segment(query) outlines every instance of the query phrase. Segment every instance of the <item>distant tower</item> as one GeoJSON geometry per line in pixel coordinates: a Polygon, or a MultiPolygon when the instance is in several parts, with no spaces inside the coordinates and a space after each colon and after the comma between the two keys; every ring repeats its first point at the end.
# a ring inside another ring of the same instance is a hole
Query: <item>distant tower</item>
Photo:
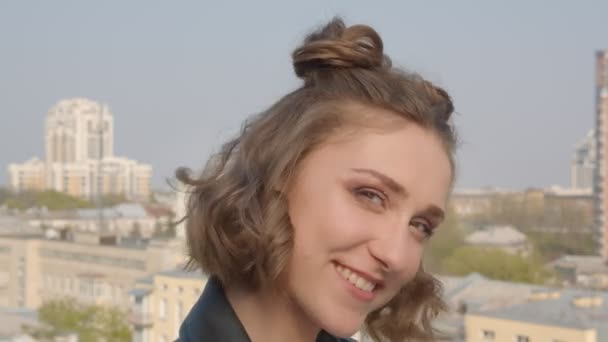
{"type": "Polygon", "coordinates": [[[596,111],[596,155],[597,165],[594,176],[595,180],[594,188],[596,224],[598,229],[598,236],[600,243],[600,253],[608,263],[608,200],[607,196],[608,186],[608,176],[607,172],[608,160],[608,50],[603,50],[596,53],[596,89],[595,93],[596,111]]]}
{"type": "Polygon", "coordinates": [[[76,98],[60,101],[49,110],[46,121],[45,132],[46,162],[51,163],[73,163],[113,156],[113,118],[106,105],[102,105],[90,100],[82,98],[76,98]],[[104,155],[100,156],[100,151],[103,151],[104,155]]]}

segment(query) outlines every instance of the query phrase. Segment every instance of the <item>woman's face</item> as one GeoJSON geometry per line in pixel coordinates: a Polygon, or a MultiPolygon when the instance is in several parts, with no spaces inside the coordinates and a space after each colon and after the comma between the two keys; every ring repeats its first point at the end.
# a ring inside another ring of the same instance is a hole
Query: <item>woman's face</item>
{"type": "MultiPolygon", "coordinates": [[[[415,124],[404,121],[402,126],[383,131],[367,129],[340,135],[336,134],[310,153],[299,165],[287,195],[290,219],[294,229],[294,246],[287,272],[287,291],[299,314],[308,323],[339,336],[349,336],[359,329],[368,313],[383,306],[407,283],[414,277],[420,265],[424,247],[433,231],[443,219],[452,177],[451,165],[440,139],[433,133],[415,124]]],[[[391,115],[377,109],[366,109],[382,115],[391,115]]]]}

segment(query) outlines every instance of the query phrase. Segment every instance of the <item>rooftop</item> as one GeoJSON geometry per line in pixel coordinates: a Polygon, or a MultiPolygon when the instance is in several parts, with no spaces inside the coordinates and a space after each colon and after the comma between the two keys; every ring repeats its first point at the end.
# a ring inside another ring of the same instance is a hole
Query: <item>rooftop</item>
{"type": "Polygon", "coordinates": [[[600,273],[608,274],[608,263],[604,261],[603,257],[597,256],[573,255],[566,255],[552,262],[550,265],[554,267],[569,268],[575,268],[577,273],[587,274],[591,274],[600,273]]]}
{"type": "Polygon", "coordinates": [[[526,235],[522,233],[512,226],[490,226],[474,232],[466,237],[465,241],[470,244],[479,244],[502,245],[509,245],[525,243],[527,239],[526,235]]]}
{"type": "Polygon", "coordinates": [[[199,270],[193,271],[187,271],[182,268],[177,268],[169,270],[163,271],[156,273],[156,275],[175,278],[183,278],[202,279],[200,280],[205,279],[205,277],[199,270]]]}
{"type": "Polygon", "coordinates": [[[492,310],[482,310],[473,313],[476,315],[498,318],[521,322],[542,324],[542,325],[580,329],[584,330],[589,329],[596,329],[598,334],[597,341],[608,341],[608,292],[588,292],[580,290],[561,290],[557,298],[548,299],[536,301],[531,301],[507,307],[499,308],[492,310]],[[574,303],[584,297],[598,299],[593,306],[581,306],[574,303]]]}
{"type": "Polygon", "coordinates": [[[439,278],[444,285],[444,298],[452,307],[456,307],[461,304],[465,304],[468,310],[484,310],[509,306],[524,302],[534,293],[541,291],[546,291],[551,288],[537,285],[496,280],[489,279],[477,273],[472,273],[462,278],[440,276],[439,278]]]}

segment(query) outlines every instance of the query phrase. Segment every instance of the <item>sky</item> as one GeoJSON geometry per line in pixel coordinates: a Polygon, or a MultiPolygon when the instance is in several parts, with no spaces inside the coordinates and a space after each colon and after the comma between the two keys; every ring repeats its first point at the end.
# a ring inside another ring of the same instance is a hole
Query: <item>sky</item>
{"type": "Polygon", "coordinates": [[[8,183],[7,164],[44,156],[44,121],[48,110],[61,99],[83,97],[106,103],[115,117],[115,153],[153,165],[153,187],[162,188],[178,166],[200,169],[210,154],[238,129],[245,117],[260,112],[300,84],[292,70],[290,54],[306,34],[338,14],[349,24],[369,24],[382,35],[386,52],[398,66],[414,71],[449,91],[456,105],[455,122],[461,141],[457,156],[459,188],[491,186],[519,189],[569,183],[569,169],[575,145],[594,125],[594,51],[608,47],[608,1],[353,1],[180,1],[14,1],[0,1],[0,184],[8,183]]]}

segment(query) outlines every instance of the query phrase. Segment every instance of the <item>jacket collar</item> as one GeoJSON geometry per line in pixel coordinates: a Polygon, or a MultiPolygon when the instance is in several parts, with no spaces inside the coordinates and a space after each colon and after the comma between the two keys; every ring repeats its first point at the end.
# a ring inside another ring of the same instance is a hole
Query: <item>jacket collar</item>
{"type": "MultiPolygon", "coordinates": [[[[219,280],[215,276],[211,276],[208,281],[202,294],[191,310],[182,324],[179,331],[179,342],[219,341],[228,342],[252,342],[232,307],[228,301],[219,280]]],[[[317,337],[317,342],[345,342],[354,340],[336,338],[323,331],[317,337]]]]}
{"type": "Polygon", "coordinates": [[[223,289],[219,281],[216,277],[212,276],[208,280],[203,293],[182,324],[179,333],[179,342],[213,341],[238,342],[251,342],[251,341],[233,309],[226,297],[223,289]]]}

